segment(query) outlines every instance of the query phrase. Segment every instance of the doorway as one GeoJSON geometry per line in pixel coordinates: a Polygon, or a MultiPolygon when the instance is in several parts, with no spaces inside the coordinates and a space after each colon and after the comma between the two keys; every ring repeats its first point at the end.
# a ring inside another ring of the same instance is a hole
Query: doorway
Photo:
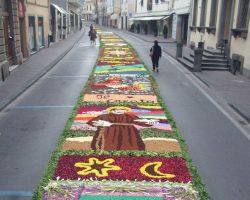
{"type": "Polygon", "coordinates": [[[181,39],[183,43],[184,44],[186,45],[187,44],[188,30],[189,15],[182,15],[181,18],[181,39]]]}
{"type": "Polygon", "coordinates": [[[36,37],[35,22],[35,17],[33,16],[29,16],[28,20],[29,22],[29,44],[31,52],[35,52],[36,50],[36,37]]]}
{"type": "Polygon", "coordinates": [[[3,20],[4,30],[4,38],[5,42],[6,54],[7,60],[8,60],[11,65],[13,61],[13,38],[11,34],[11,29],[10,20],[9,16],[4,16],[3,20]]]}
{"type": "Polygon", "coordinates": [[[45,47],[43,46],[45,45],[44,42],[45,44],[44,39],[44,26],[43,17],[38,17],[38,44],[39,48],[45,47]]]}

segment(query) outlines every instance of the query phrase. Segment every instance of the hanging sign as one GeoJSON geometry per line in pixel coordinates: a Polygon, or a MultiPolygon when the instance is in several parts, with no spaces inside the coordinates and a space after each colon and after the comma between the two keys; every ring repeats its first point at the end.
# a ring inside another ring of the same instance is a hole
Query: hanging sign
{"type": "Polygon", "coordinates": [[[25,17],[25,8],[23,2],[24,1],[19,0],[18,3],[18,16],[21,17],[25,17]]]}

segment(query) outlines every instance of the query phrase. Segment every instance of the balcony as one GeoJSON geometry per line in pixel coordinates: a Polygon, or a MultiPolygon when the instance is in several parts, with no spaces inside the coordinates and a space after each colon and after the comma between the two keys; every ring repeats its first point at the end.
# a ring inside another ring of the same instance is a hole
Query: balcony
{"type": "Polygon", "coordinates": [[[79,0],[68,0],[68,3],[76,7],[82,7],[83,5],[81,2],[83,1],[79,0]]]}

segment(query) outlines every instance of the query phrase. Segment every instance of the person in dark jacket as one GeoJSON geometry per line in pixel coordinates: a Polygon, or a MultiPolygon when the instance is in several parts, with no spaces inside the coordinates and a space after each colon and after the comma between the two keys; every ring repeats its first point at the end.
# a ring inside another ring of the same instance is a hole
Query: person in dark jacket
{"type": "Polygon", "coordinates": [[[152,60],[153,70],[153,71],[157,70],[155,71],[159,72],[159,68],[158,70],[159,64],[159,59],[162,55],[161,47],[158,45],[158,41],[156,40],[154,41],[154,45],[155,46],[151,47],[150,51],[150,55],[152,60]]]}

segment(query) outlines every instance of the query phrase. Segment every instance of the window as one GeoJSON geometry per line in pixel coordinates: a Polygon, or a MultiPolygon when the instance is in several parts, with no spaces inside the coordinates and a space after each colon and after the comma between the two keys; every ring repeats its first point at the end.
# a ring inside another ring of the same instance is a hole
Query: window
{"type": "Polygon", "coordinates": [[[200,26],[204,27],[205,26],[206,14],[206,8],[207,0],[202,0],[201,11],[200,26]]]}
{"type": "Polygon", "coordinates": [[[155,0],[155,3],[158,4],[159,2],[159,0],[155,0]]]}
{"type": "Polygon", "coordinates": [[[4,0],[2,4],[2,7],[4,12],[8,12],[9,10],[8,6],[9,8],[9,4],[8,0],[4,0]]]}
{"type": "Polygon", "coordinates": [[[209,23],[210,27],[215,27],[216,25],[217,16],[217,12],[218,0],[212,0],[211,4],[210,19],[210,25],[209,23]]]}
{"type": "Polygon", "coordinates": [[[144,1],[142,0],[140,2],[141,6],[143,6],[144,1]]]}
{"type": "Polygon", "coordinates": [[[239,4],[238,17],[237,24],[237,28],[242,28],[244,29],[248,28],[249,16],[249,0],[240,0],[239,4]]]}
{"type": "Polygon", "coordinates": [[[194,0],[193,14],[193,21],[192,25],[195,26],[197,25],[197,18],[198,4],[198,0],[194,0]]]}
{"type": "Polygon", "coordinates": [[[147,6],[147,10],[152,10],[152,6],[153,0],[148,0],[147,3],[148,3],[147,6]]]}

